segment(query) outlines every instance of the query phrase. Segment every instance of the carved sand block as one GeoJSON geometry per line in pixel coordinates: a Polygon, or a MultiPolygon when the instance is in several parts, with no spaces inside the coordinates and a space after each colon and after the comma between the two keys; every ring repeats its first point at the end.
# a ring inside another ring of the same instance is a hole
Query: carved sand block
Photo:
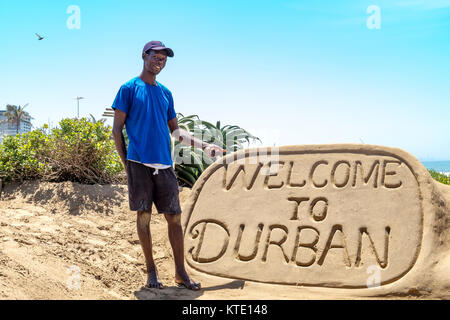
{"type": "Polygon", "coordinates": [[[448,275],[450,260],[448,241],[449,193],[450,188],[434,181],[420,162],[405,151],[386,147],[359,145],[319,145],[315,146],[289,146],[271,150],[261,149],[245,150],[222,158],[208,168],[197,182],[184,209],[185,250],[187,265],[198,272],[210,276],[292,286],[353,290],[356,295],[384,295],[406,293],[418,295],[445,295],[449,292],[450,284],[448,275]],[[369,290],[375,286],[380,290],[369,290]]]}

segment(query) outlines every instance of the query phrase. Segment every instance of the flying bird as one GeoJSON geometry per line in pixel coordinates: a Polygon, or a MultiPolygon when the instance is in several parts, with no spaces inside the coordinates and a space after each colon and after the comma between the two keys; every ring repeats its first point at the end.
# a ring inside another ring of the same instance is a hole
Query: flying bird
{"type": "Polygon", "coordinates": [[[37,36],[39,41],[44,39],[44,37],[42,37],[38,34],[36,32],[36,36],[37,36]]]}

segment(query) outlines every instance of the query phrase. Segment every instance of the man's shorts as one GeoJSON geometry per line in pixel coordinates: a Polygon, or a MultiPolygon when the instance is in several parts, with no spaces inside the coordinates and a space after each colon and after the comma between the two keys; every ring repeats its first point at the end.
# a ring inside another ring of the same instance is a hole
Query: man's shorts
{"type": "Polygon", "coordinates": [[[179,201],[179,185],[173,168],[158,170],[133,161],[127,161],[127,170],[130,211],[152,211],[152,202],[156,207],[159,214],[181,214],[181,209],[179,201]]]}

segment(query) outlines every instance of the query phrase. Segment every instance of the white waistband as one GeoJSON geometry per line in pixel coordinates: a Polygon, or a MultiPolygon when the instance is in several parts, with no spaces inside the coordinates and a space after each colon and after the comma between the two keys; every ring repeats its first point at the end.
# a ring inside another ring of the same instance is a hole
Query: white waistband
{"type": "Polygon", "coordinates": [[[173,167],[169,165],[167,165],[156,163],[151,164],[143,163],[133,160],[128,160],[133,162],[142,164],[148,167],[150,167],[156,169],[154,173],[154,175],[158,175],[160,169],[161,170],[167,169],[173,167]]]}

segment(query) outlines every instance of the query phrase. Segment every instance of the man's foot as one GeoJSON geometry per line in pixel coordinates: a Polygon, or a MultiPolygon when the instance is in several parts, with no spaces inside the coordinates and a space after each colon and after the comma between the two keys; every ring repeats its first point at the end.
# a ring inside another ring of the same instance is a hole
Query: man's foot
{"type": "Polygon", "coordinates": [[[193,281],[187,274],[185,271],[182,276],[177,273],[175,276],[175,282],[179,288],[184,288],[195,291],[200,290],[201,286],[202,285],[198,282],[193,281]]]}
{"type": "Polygon", "coordinates": [[[156,272],[152,272],[148,274],[148,277],[147,282],[145,286],[147,288],[164,289],[164,286],[160,281],[156,272]]]}

